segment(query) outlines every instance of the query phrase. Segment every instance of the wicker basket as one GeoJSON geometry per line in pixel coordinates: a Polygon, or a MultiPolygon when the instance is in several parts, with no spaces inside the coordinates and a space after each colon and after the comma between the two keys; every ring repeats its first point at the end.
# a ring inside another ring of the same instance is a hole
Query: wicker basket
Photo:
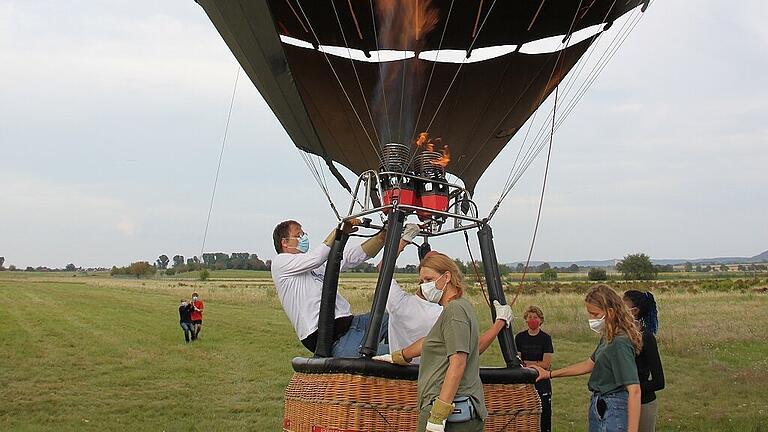
{"type": "MultiPolygon", "coordinates": [[[[390,379],[341,373],[311,374],[296,372],[285,390],[285,410],[283,432],[395,432],[416,430],[418,414],[417,403],[417,382],[410,380],[390,379]]],[[[501,432],[510,431],[539,432],[541,405],[534,384],[484,384],[486,404],[489,414],[485,424],[485,431],[501,432]]]]}

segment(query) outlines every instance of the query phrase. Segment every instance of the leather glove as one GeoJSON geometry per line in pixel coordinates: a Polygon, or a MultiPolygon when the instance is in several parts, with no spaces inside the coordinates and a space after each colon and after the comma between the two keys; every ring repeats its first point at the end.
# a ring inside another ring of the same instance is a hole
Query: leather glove
{"type": "Polygon", "coordinates": [[[381,355],[372,357],[373,360],[383,361],[403,366],[406,366],[410,364],[410,361],[405,359],[401,349],[390,354],[381,355]]]}
{"type": "Polygon", "coordinates": [[[498,300],[494,300],[493,303],[496,314],[496,319],[498,320],[500,319],[505,321],[506,327],[510,328],[513,317],[512,310],[510,305],[501,305],[498,300]]]}
{"type": "Polygon", "coordinates": [[[367,240],[361,244],[361,247],[366,254],[369,258],[376,256],[381,249],[383,249],[385,242],[386,230],[382,230],[376,235],[367,240]]]}
{"type": "Polygon", "coordinates": [[[401,239],[408,243],[412,243],[413,239],[419,234],[420,230],[419,226],[413,223],[409,223],[404,226],[403,234],[402,232],[401,239]]]}
{"type": "Polygon", "coordinates": [[[445,421],[452,412],[455,405],[442,402],[439,398],[434,401],[426,427],[426,431],[443,432],[445,427],[445,421]]]}
{"type": "MultiPolygon", "coordinates": [[[[341,229],[347,234],[349,234],[357,231],[357,225],[361,225],[361,221],[358,219],[351,219],[351,220],[344,222],[341,229]]],[[[329,234],[323,242],[325,244],[330,247],[332,246],[336,236],[336,232],[337,228],[334,228],[329,234]]]]}

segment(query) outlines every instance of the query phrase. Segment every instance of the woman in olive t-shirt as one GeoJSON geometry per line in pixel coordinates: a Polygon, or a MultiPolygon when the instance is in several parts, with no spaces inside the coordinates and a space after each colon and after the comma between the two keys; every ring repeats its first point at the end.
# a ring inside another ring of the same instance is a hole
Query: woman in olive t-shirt
{"type": "Polygon", "coordinates": [[[538,366],[533,366],[539,373],[538,381],[551,378],[577,376],[590,373],[588,387],[592,394],[588,411],[590,432],[607,431],[619,431],[638,432],[640,409],[640,387],[634,355],[642,349],[642,336],[635,326],[633,317],[619,295],[607,285],[601,284],[591,287],[585,298],[590,328],[602,336],[593,354],[588,359],[561,369],[547,371],[538,366]]]}
{"type": "Polygon", "coordinates": [[[439,432],[448,431],[482,432],[487,415],[479,369],[478,323],[474,308],[468,300],[462,298],[463,291],[462,276],[454,261],[440,253],[430,252],[419,265],[420,287],[425,299],[443,306],[442,312],[427,336],[400,351],[374,358],[400,364],[408,364],[412,358],[421,356],[418,381],[418,400],[420,412],[417,431],[439,432]],[[446,422],[452,411],[457,397],[468,398],[472,411],[471,418],[461,422],[446,422]]]}

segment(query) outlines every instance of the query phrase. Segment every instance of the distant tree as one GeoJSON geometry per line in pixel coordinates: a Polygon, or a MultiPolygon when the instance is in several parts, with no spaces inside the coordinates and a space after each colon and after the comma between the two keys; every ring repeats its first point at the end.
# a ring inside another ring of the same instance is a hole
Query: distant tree
{"type": "Polygon", "coordinates": [[[417,266],[412,264],[410,264],[405,266],[404,271],[406,273],[416,273],[417,271],[417,266]]]}
{"type": "Polygon", "coordinates": [[[719,271],[724,272],[726,272],[730,269],[725,265],[720,265],[719,267],[719,271]]]}
{"type": "Polygon", "coordinates": [[[712,270],[712,266],[710,265],[706,265],[708,266],[704,267],[703,271],[706,272],[711,272],[712,270]]]}
{"type": "Polygon", "coordinates": [[[654,265],[655,269],[656,269],[657,273],[667,273],[674,272],[674,267],[671,265],[654,265]]]}
{"type": "Polygon", "coordinates": [[[9,265],[8,270],[12,272],[16,271],[17,269],[15,265],[9,265]]]}
{"type": "Polygon", "coordinates": [[[692,272],[693,270],[693,264],[690,262],[686,262],[684,267],[684,271],[687,272],[692,272]]]}
{"type": "Polygon", "coordinates": [[[165,274],[169,276],[171,276],[175,275],[177,271],[176,270],[175,268],[169,268],[165,270],[165,274]]]}
{"type": "Polygon", "coordinates": [[[554,269],[548,268],[543,271],[541,276],[541,280],[545,281],[549,281],[556,280],[558,275],[556,271],[554,269]]]}
{"type": "Polygon", "coordinates": [[[30,272],[31,272],[35,271],[34,267],[30,266],[27,266],[25,270],[25,271],[30,272]]]}
{"type": "Polygon", "coordinates": [[[157,269],[146,261],[133,262],[128,268],[127,273],[134,276],[138,279],[144,276],[150,275],[155,273],[157,269]]]}
{"type": "Polygon", "coordinates": [[[768,265],[764,264],[755,264],[754,266],[756,270],[764,271],[768,270],[768,265]]]}
{"type": "Polygon", "coordinates": [[[521,273],[524,271],[525,267],[523,263],[518,263],[515,268],[515,272],[520,273],[521,273]]]}
{"type": "Polygon", "coordinates": [[[0,256],[0,271],[3,271],[4,269],[3,265],[5,260],[5,257],[0,256]]]}
{"type": "Polygon", "coordinates": [[[457,258],[453,260],[457,266],[462,274],[466,274],[469,270],[468,265],[461,261],[461,260],[457,258]]]}
{"type": "Polygon", "coordinates": [[[499,272],[500,275],[503,276],[507,275],[510,273],[512,273],[512,268],[505,264],[499,264],[498,268],[499,272]]]}
{"type": "Polygon", "coordinates": [[[695,267],[695,271],[698,272],[703,272],[703,269],[701,265],[699,264],[698,263],[695,267]]]}
{"type": "Polygon", "coordinates": [[[180,255],[175,255],[173,258],[173,266],[174,268],[179,267],[184,265],[185,261],[184,256],[180,255]]]}
{"type": "Polygon", "coordinates": [[[210,273],[208,269],[206,268],[204,268],[200,270],[199,275],[199,280],[204,281],[205,281],[210,277],[210,273]]]}
{"type": "Polygon", "coordinates": [[[739,264],[737,268],[738,270],[739,271],[745,271],[748,269],[745,266],[740,264],[740,266],[739,264]]]}
{"type": "Polygon", "coordinates": [[[66,265],[65,270],[66,271],[76,271],[77,269],[77,268],[74,264],[70,263],[66,265]]]}
{"type": "Polygon", "coordinates": [[[638,254],[631,254],[626,256],[616,264],[616,269],[623,274],[624,279],[631,280],[648,280],[655,279],[658,271],[651,261],[649,256],[643,253],[638,254]]]}
{"type": "Polygon", "coordinates": [[[574,273],[578,273],[580,269],[578,265],[576,264],[572,264],[572,265],[568,267],[568,271],[574,273]]]}
{"type": "Polygon", "coordinates": [[[607,280],[607,273],[605,269],[601,268],[591,268],[588,273],[588,276],[589,280],[594,281],[602,281],[607,280]]]}
{"type": "Polygon", "coordinates": [[[545,263],[542,264],[536,267],[536,270],[539,272],[543,272],[546,270],[551,268],[550,264],[545,262],[545,263]]]}
{"type": "Polygon", "coordinates": [[[159,256],[157,262],[156,260],[157,268],[160,269],[167,269],[167,267],[169,263],[169,258],[167,255],[163,254],[159,256]]]}

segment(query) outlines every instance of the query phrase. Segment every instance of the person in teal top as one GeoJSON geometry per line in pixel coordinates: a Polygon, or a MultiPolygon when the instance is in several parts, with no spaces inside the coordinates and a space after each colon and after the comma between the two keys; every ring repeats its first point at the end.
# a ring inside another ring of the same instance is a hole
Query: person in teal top
{"type": "Polygon", "coordinates": [[[634,323],[634,318],[620,296],[608,285],[600,284],[591,287],[585,298],[586,309],[589,316],[589,327],[601,336],[595,351],[589,358],[581,362],[556,370],[548,371],[538,366],[533,366],[539,373],[537,381],[561,377],[577,376],[591,373],[588,383],[588,389],[593,393],[588,410],[589,422],[589,432],[610,432],[619,431],[638,432],[640,412],[640,403],[641,391],[634,357],[642,348],[642,336],[634,323]]]}
{"type": "Polygon", "coordinates": [[[420,412],[417,431],[422,432],[482,432],[487,415],[482,384],[479,374],[479,328],[474,307],[469,301],[463,298],[463,286],[462,275],[454,261],[445,255],[432,251],[420,262],[419,273],[422,293],[427,301],[440,304],[444,309],[427,335],[402,350],[375,359],[403,365],[409,363],[411,359],[421,356],[418,380],[418,400],[420,412]],[[464,412],[465,416],[452,415],[455,409],[464,412]]]}

